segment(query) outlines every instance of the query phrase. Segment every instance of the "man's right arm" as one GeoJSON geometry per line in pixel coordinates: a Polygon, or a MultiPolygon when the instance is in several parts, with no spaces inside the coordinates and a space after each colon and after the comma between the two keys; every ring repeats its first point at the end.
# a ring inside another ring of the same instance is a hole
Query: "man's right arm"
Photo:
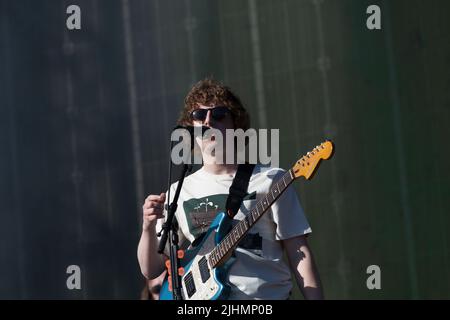
{"type": "Polygon", "coordinates": [[[156,234],[156,220],[164,217],[163,210],[165,199],[165,194],[161,193],[160,195],[149,195],[145,201],[143,208],[143,217],[142,232],[138,247],[137,254],[140,267],[142,274],[148,279],[153,279],[159,276],[164,270],[164,256],[158,253],[157,252],[159,243],[156,234]]]}

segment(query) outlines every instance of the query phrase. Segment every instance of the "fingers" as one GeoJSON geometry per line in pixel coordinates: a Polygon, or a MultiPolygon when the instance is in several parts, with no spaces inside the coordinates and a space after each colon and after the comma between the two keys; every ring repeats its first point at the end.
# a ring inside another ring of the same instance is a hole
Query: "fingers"
{"type": "Polygon", "coordinates": [[[164,203],[163,203],[156,201],[146,201],[143,206],[144,211],[146,209],[154,208],[157,209],[161,209],[161,211],[164,207],[164,203]]]}
{"type": "Polygon", "coordinates": [[[143,212],[144,215],[155,215],[159,217],[157,218],[160,218],[164,217],[163,212],[163,210],[159,208],[147,208],[149,209],[144,209],[143,212]]]}
{"type": "Polygon", "coordinates": [[[156,219],[159,219],[164,218],[163,212],[164,212],[165,193],[161,193],[160,195],[149,195],[146,199],[143,205],[143,217],[145,220],[152,221],[156,219]]]}
{"type": "Polygon", "coordinates": [[[161,193],[160,195],[150,195],[146,198],[146,202],[147,200],[149,201],[153,201],[164,202],[165,200],[165,193],[161,193]]]}
{"type": "Polygon", "coordinates": [[[144,207],[149,207],[147,208],[154,207],[159,207],[163,208],[165,200],[165,193],[161,193],[158,197],[158,195],[149,195],[146,199],[144,203],[144,207]]]}

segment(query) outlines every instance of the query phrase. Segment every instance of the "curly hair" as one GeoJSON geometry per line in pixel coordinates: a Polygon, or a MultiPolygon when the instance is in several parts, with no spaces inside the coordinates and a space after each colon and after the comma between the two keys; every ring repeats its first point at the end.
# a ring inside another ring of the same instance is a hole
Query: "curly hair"
{"type": "Polygon", "coordinates": [[[187,95],[184,101],[184,106],[181,112],[177,123],[184,126],[192,124],[191,112],[198,108],[198,103],[206,106],[217,105],[223,105],[228,107],[232,116],[234,125],[234,129],[243,129],[245,132],[250,126],[250,118],[248,113],[242,104],[238,96],[237,96],[226,86],[209,77],[200,81],[193,86],[187,95]]]}

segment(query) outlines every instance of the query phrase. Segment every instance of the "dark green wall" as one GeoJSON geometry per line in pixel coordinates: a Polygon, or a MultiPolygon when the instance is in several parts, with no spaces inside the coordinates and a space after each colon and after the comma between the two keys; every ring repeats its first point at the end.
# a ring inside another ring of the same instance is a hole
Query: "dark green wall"
{"type": "Polygon", "coordinates": [[[0,230],[0,298],[138,298],[142,283],[136,257],[141,203],[145,195],[166,189],[167,138],[190,85],[209,74],[226,83],[239,94],[252,115],[254,127],[280,128],[280,165],[288,169],[298,157],[328,137],[336,143],[335,158],[324,163],[313,180],[295,183],[314,232],[310,238],[327,297],[337,299],[450,298],[449,203],[450,176],[448,143],[450,112],[450,29],[448,1],[284,0],[168,1],[132,0],[24,1],[0,0],[0,178],[1,219],[0,230]],[[82,267],[82,291],[67,291],[65,268],[72,263],[82,267]],[[67,5],[78,4],[82,11],[82,31],[69,31],[65,27],[67,5]],[[382,30],[366,29],[366,8],[373,3],[381,6],[382,30]],[[381,267],[381,290],[366,289],[366,267],[375,264],[381,267]]]}

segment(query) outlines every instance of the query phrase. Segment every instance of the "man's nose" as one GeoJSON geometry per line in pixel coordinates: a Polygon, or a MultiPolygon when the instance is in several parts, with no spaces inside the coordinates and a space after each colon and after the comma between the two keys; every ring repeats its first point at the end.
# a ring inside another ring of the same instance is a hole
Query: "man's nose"
{"type": "Polygon", "coordinates": [[[204,125],[211,126],[213,122],[212,114],[211,110],[208,110],[204,123],[204,125]]]}

